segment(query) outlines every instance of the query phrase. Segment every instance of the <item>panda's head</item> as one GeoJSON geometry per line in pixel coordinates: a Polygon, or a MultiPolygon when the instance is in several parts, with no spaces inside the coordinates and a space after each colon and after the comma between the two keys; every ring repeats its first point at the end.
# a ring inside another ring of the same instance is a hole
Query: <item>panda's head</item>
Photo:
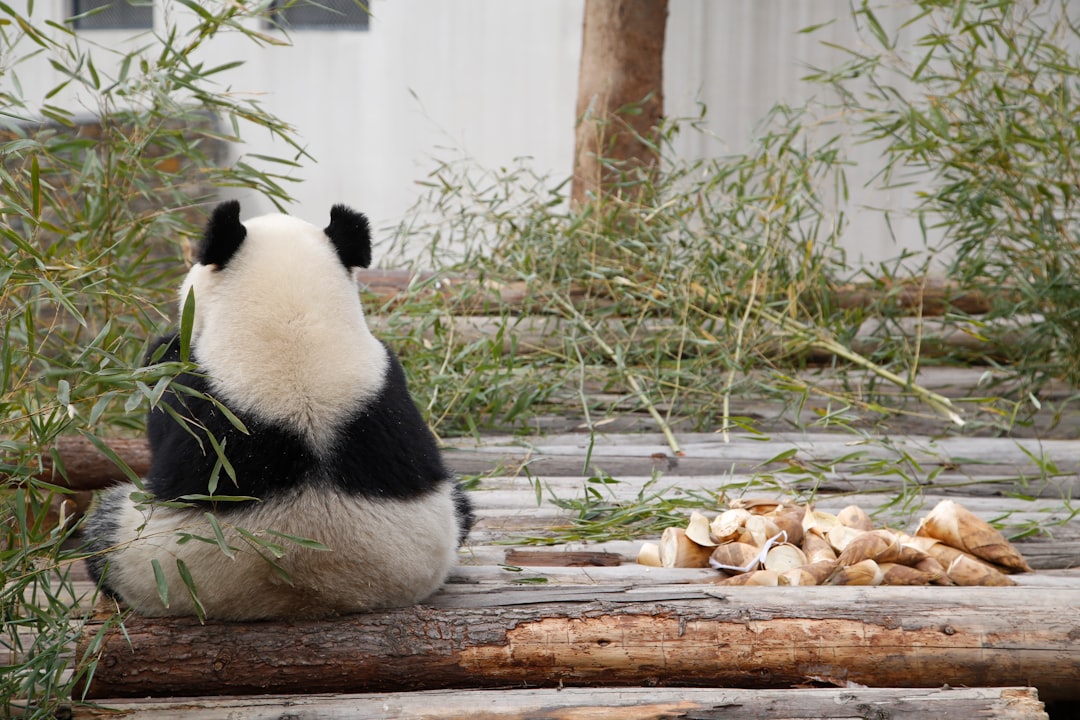
{"type": "Polygon", "coordinates": [[[213,391],[233,409],[254,414],[261,420],[285,424],[310,437],[317,445],[329,440],[337,424],[381,389],[387,362],[386,350],[370,333],[363,314],[354,271],[371,263],[371,238],[366,217],[342,205],[334,205],[325,229],[281,213],[241,221],[238,201],[221,203],[213,212],[199,246],[196,259],[180,290],[181,310],[191,294],[195,303],[191,345],[194,359],[210,378],[213,391]]]}
{"type": "Polygon", "coordinates": [[[241,222],[239,201],[229,201],[219,204],[212,213],[197,251],[196,260],[181,289],[181,308],[192,290],[209,303],[215,287],[227,287],[239,277],[272,289],[279,278],[286,280],[284,285],[277,284],[275,288],[284,291],[291,286],[316,283],[344,288],[344,284],[334,280],[342,273],[351,277],[353,270],[370,266],[371,244],[369,226],[365,216],[343,205],[332,206],[328,227],[321,230],[307,222],[282,214],[267,215],[241,222]],[[318,278],[308,277],[318,273],[318,278]]]}

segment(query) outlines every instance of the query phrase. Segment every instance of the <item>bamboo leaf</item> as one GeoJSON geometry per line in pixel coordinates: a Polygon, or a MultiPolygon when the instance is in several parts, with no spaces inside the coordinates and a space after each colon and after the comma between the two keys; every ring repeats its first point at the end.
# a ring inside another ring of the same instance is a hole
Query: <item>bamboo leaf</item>
{"type": "Polygon", "coordinates": [[[193,330],[195,311],[195,302],[194,289],[192,286],[185,297],[182,309],[179,338],[180,346],[180,357],[182,362],[186,363],[190,362],[192,334],[193,330]]]}
{"type": "Polygon", "coordinates": [[[154,557],[151,562],[158,594],[164,608],[170,608],[169,591],[168,583],[162,567],[158,559],[154,557]]]}
{"type": "Polygon", "coordinates": [[[37,154],[36,153],[31,156],[30,178],[31,190],[31,211],[34,218],[40,218],[41,214],[41,197],[40,168],[37,154]]]}
{"type": "Polygon", "coordinates": [[[286,549],[281,545],[276,544],[258,536],[243,528],[237,528],[238,532],[245,538],[255,545],[270,552],[276,559],[282,558],[286,553],[286,549]]]}
{"type": "Polygon", "coordinates": [[[211,528],[216,542],[218,546],[225,555],[231,559],[235,558],[235,549],[228,545],[221,527],[214,513],[206,512],[204,516],[211,528]]]}
{"type": "Polygon", "coordinates": [[[189,594],[200,622],[204,622],[206,618],[206,613],[203,605],[198,596],[194,580],[187,566],[181,558],[177,558],[176,561],[177,570],[183,583],[189,594]]]}
{"type": "Polygon", "coordinates": [[[303,548],[320,551],[329,551],[332,549],[317,541],[293,535],[270,529],[267,529],[267,533],[286,540],[303,548]]]}
{"type": "Polygon", "coordinates": [[[238,502],[259,502],[260,499],[252,496],[207,494],[187,494],[179,497],[178,500],[193,502],[238,502]]]}
{"type": "Polygon", "coordinates": [[[111,461],[125,476],[126,478],[140,490],[145,490],[141,479],[128,465],[125,461],[121,458],[102,440],[93,434],[81,429],[80,428],[79,433],[111,461]]]}
{"type": "Polygon", "coordinates": [[[237,477],[234,469],[225,452],[225,447],[228,439],[220,441],[211,433],[207,431],[206,435],[216,455],[216,461],[212,471],[211,475],[208,479],[208,494],[212,496],[216,492],[220,472],[223,468],[233,482],[234,486],[238,486],[237,477]]]}

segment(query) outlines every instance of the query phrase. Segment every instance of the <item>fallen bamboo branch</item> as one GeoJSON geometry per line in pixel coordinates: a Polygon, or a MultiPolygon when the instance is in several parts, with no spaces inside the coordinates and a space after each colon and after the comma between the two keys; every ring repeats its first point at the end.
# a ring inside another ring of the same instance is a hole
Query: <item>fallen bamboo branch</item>
{"type": "Polygon", "coordinates": [[[574,320],[587,332],[589,336],[602,350],[615,365],[617,369],[630,386],[634,394],[653,418],[675,456],[684,455],[682,451],[668,421],[660,414],[655,404],[643,390],[634,374],[626,367],[622,354],[615,351],[601,336],[593,326],[580,312],[575,306],[563,298],[557,297],[557,301],[574,320]]]}
{"type": "Polygon", "coordinates": [[[782,315],[759,305],[754,305],[754,313],[777,326],[780,330],[795,337],[809,345],[817,347],[868,371],[913,394],[920,400],[959,426],[963,426],[966,422],[954,409],[949,399],[908,380],[869,360],[862,355],[851,350],[818,329],[782,315]]]}

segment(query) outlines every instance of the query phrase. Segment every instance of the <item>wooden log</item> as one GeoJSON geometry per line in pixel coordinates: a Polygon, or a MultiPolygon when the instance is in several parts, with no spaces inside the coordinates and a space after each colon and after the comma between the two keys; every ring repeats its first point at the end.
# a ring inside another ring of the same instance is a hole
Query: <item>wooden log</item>
{"type": "MultiPolygon", "coordinates": [[[[908,457],[924,467],[948,467],[950,481],[956,483],[972,478],[1001,476],[1004,472],[1024,474],[1026,489],[1040,492],[1043,485],[1052,486],[1052,491],[1075,489],[1071,475],[1080,470],[1080,447],[1072,440],[1047,440],[955,437],[934,439],[916,436],[891,438],[889,444],[862,441],[834,433],[775,433],[767,441],[735,437],[728,443],[715,433],[688,433],[678,436],[685,456],[674,458],[660,435],[641,433],[614,435],[580,433],[550,436],[529,444],[514,436],[489,436],[478,442],[463,439],[447,450],[448,463],[461,473],[484,473],[496,468],[517,475],[527,466],[531,475],[581,475],[581,460],[589,454],[593,470],[648,476],[654,468],[675,475],[714,474],[718,472],[782,471],[801,463],[811,466],[817,463],[841,470],[859,465],[859,476],[847,477],[853,483],[875,476],[864,468],[868,461],[889,461],[908,457]],[[798,454],[770,464],[769,460],[794,447],[798,454]],[[1038,479],[1048,465],[1054,468],[1045,481],[1038,479]]],[[[47,463],[41,474],[54,482],[76,489],[97,489],[125,479],[123,473],[89,441],[77,435],[58,438],[56,448],[67,471],[68,480],[52,475],[52,463],[47,463]]],[[[111,438],[105,442],[139,475],[149,470],[149,449],[142,438],[111,438]]],[[[854,484],[840,489],[846,491],[859,490],[854,484]]]]}
{"type": "Polygon", "coordinates": [[[225,717],[241,720],[281,720],[285,718],[320,718],[327,720],[449,720],[459,718],[522,720],[545,718],[589,720],[659,720],[664,717],[691,720],[787,720],[794,718],[889,718],[893,720],[939,720],[943,718],[1003,718],[1007,720],[1048,720],[1035,688],[937,688],[933,689],[823,688],[769,690],[632,687],[499,690],[468,690],[336,695],[298,695],[216,699],[200,697],[159,701],[113,699],[101,702],[101,707],[70,707],[70,720],[214,720],[225,717]]]}
{"type": "MultiPolygon", "coordinates": [[[[844,309],[868,308],[879,306],[923,316],[940,316],[950,312],[958,312],[971,315],[985,314],[991,310],[991,299],[980,289],[964,289],[954,282],[932,277],[893,279],[885,278],[873,283],[851,283],[835,287],[832,291],[836,304],[844,309]]],[[[998,289],[1003,295],[1010,290],[998,289]]]]}
{"type": "MultiPolygon", "coordinates": [[[[942,437],[908,434],[888,438],[888,442],[877,442],[865,436],[840,432],[776,432],[765,437],[734,433],[727,442],[719,433],[678,433],[678,439],[683,450],[701,457],[766,461],[782,451],[794,447],[799,451],[798,460],[835,460],[844,458],[860,460],[912,458],[921,463],[958,465],[1013,464],[1043,458],[1060,463],[1080,462],[1080,448],[1074,440],[1061,439],[1009,438],[950,436],[942,437]]],[[[482,449],[513,448],[539,453],[584,455],[587,449],[594,456],[629,454],[640,456],[671,452],[660,433],[640,433],[608,434],[598,431],[594,436],[586,432],[551,435],[529,441],[517,436],[486,436],[479,442],[463,441],[459,447],[482,449]]]]}
{"type": "MultiPolygon", "coordinates": [[[[425,293],[435,294],[452,307],[482,307],[489,304],[513,312],[541,311],[547,304],[536,300],[538,296],[546,298],[550,295],[551,288],[538,288],[521,281],[499,282],[488,280],[482,285],[476,277],[465,274],[455,274],[386,269],[364,269],[359,272],[359,278],[368,294],[381,304],[403,302],[410,289],[423,283],[425,293]],[[483,304],[476,303],[476,297],[487,298],[483,304]]],[[[981,289],[966,289],[953,282],[933,277],[894,279],[885,278],[872,282],[842,284],[831,289],[835,304],[844,309],[871,308],[875,306],[926,317],[943,315],[949,312],[957,312],[969,315],[980,315],[991,311],[991,300],[981,289]]],[[[572,299],[596,296],[603,286],[591,289],[576,285],[569,290],[572,299]]],[[[999,289],[1002,293],[1011,291],[999,289]]]]}
{"type": "MultiPolygon", "coordinates": [[[[926,508],[942,497],[963,497],[962,504],[989,520],[1008,512],[1008,522],[1014,525],[1052,528],[1053,540],[1040,538],[1020,544],[1019,548],[1035,569],[1074,567],[1080,565],[1080,523],[1056,524],[1067,519],[1059,498],[1080,494],[1080,478],[1076,475],[1057,475],[1038,481],[1000,474],[1040,453],[1060,471],[1080,460],[1073,442],[956,438],[942,439],[896,438],[892,448],[909,453],[923,468],[936,463],[956,463],[956,468],[938,474],[919,488],[926,508]],[[1043,499],[1032,501],[1001,496],[1012,492],[1043,499]]],[[[656,492],[757,492],[761,475],[772,467],[764,462],[788,448],[798,448],[795,461],[809,463],[846,452],[853,466],[837,461],[831,471],[791,472],[781,463],[772,480],[792,491],[814,491],[819,508],[836,509],[852,502],[871,509],[881,505],[883,493],[895,493],[896,476],[868,474],[853,464],[877,458],[887,459],[893,450],[877,445],[850,445],[842,436],[812,435],[777,436],[777,440],[723,443],[716,434],[680,436],[687,454],[652,490],[656,492]],[[756,468],[755,474],[732,474],[735,468],[756,468]],[[830,493],[844,494],[832,499],[830,493]]],[[[550,436],[530,447],[524,447],[519,439],[495,437],[476,444],[468,440],[446,452],[450,465],[461,472],[475,462],[474,472],[487,472],[500,464],[504,472],[518,473],[517,467],[503,464],[509,454],[516,452],[550,494],[562,499],[582,498],[581,459],[587,451],[587,435],[550,436]]],[[[566,512],[547,502],[536,508],[535,486],[514,475],[485,478],[474,495],[482,517],[473,535],[473,543],[505,540],[507,536],[542,533],[566,521],[566,512]]],[[[598,470],[610,473],[620,481],[603,488],[613,501],[636,501],[663,446],[655,435],[597,436],[591,451],[598,470]]],[[[71,487],[100,487],[123,479],[123,474],[89,442],[78,436],[61,438],[57,448],[68,470],[71,487]]],[[[143,440],[111,440],[112,446],[136,472],[145,472],[150,457],[143,440]]],[[[50,475],[45,477],[61,485],[64,479],[50,475]]]]}
{"type": "MultiPolygon", "coordinates": [[[[63,466],[63,475],[49,455],[43,455],[41,468],[38,477],[59,486],[77,490],[97,490],[125,481],[126,477],[113,461],[83,436],[68,435],[57,438],[54,448],[63,466]]],[[[146,439],[141,438],[110,438],[105,441],[109,448],[139,476],[146,474],[150,466],[150,452],[146,439]]]]}
{"type": "MultiPolygon", "coordinates": [[[[332,622],[200,623],[194,619],[125,618],[123,629],[107,629],[87,698],[314,692],[369,692],[517,686],[675,685],[783,688],[827,677],[831,683],[883,687],[998,686],[1035,684],[1043,699],[1080,699],[1080,588],[810,587],[770,588],[699,586],[538,586],[451,586],[424,605],[341,618],[332,622]]],[[[82,658],[102,626],[93,620],[83,630],[76,656],[82,658]]]]}
{"type": "MultiPolygon", "coordinates": [[[[921,357],[941,357],[958,353],[968,357],[987,357],[1007,360],[1030,338],[1029,326],[1036,322],[1036,318],[1024,317],[978,323],[954,319],[905,317],[887,321],[875,318],[865,321],[856,332],[850,343],[850,349],[864,355],[873,354],[892,342],[902,338],[909,344],[919,343],[921,357]]],[[[568,338],[574,338],[578,347],[598,353],[600,346],[592,339],[571,331],[574,323],[559,316],[536,314],[524,315],[514,319],[511,332],[507,332],[507,320],[501,316],[455,314],[440,317],[441,333],[449,334],[461,346],[487,341],[500,343],[503,352],[522,354],[540,352],[557,354],[566,352],[568,338]]],[[[615,317],[593,321],[593,327],[611,344],[645,344],[664,348],[675,353],[685,351],[685,327],[674,321],[662,319],[630,319],[615,317]]],[[[822,362],[834,359],[834,355],[815,346],[799,350],[790,339],[778,338],[762,343],[756,350],[766,356],[788,358],[798,351],[811,360],[822,362]]],[[[369,316],[368,322],[378,335],[387,328],[389,320],[381,316],[369,316]]],[[[433,342],[438,341],[435,330],[427,320],[421,319],[423,336],[433,342]]],[[[392,319],[399,332],[402,322],[414,322],[410,317],[392,319]]]]}
{"type": "Polygon", "coordinates": [[[495,315],[548,314],[556,293],[580,307],[609,307],[616,302],[601,286],[595,287],[576,285],[564,290],[550,287],[540,287],[524,281],[510,281],[480,280],[470,275],[386,269],[361,269],[359,276],[365,302],[369,307],[395,308],[422,301],[434,301],[452,313],[463,315],[495,315]]]}
{"type": "Polygon", "coordinates": [[[1073,569],[1080,568],[1080,541],[1060,541],[1056,539],[1036,542],[1018,542],[1014,544],[1034,570],[1067,569],[1073,569]]]}
{"type": "MultiPolygon", "coordinates": [[[[517,566],[490,566],[460,565],[453,569],[447,583],[468,585],[455,590],[459,595],[489,590],[494,586],[511,586],[517,584],[557,584],[594,586],[605,585],[625,586],[629,585],[642,586],[670,584],[714,583],[722,577],[719,572],[710,568],[668,568],[644,566],[632,561],[624,565],[609,567],[560,567],[527,565],[517,566]]],[[[1080,578],[1074,578],[1070,585],[1080,587],[1080,578]]]]}
{"type": "MultiPolygon", "coordinates": [[[[1080,587],[1080,541],[1062,541],[1056,538],[1049,539],[1020,541],[1013,544],[1037,573],[1012,575],[1013,579],[1022,584],[1039,584],[1055,574],[1073,578],[1070,583],[1080,587]]],[[[644,541],[658,542],[658,537],[637,540],[611,541],[599,543],[569,543],[555,547],[561,549],[551,551],[576,551],[586,548],[620,556],[624,567],[642,567],[635,562],[644,541]]],[[[470,535],[469,544],[462,552],[460,569],[465,566],[500,565],[506,545],[486,545],[482,543],[478,532],[470,535]]],[[[651,573],[657,573],[661,570],[686,573],[686,580],[653,580],[653,582],[696,582],[696,571],[672,568],[652,568],[651,573]]],[[[583,572],[592,577],[598,577],[595,568],[586,568],[583,572]]],[[[522,568],[551,568],[546,566],[519,563],[522,568]]],[[[505,535],[496,540],[506,543],[505,535]]],[[[641,580],[649,581],[644,575],[641,580]]]]}
{"type": "MultiPolygon", "coordinates": [[[[681,463],[675,472],[660,474],[652,487],[657,491],[671,488],[673,492],[713,491],[728,490],[730,494],[743,490],[756,495],[755,487],[764,489],[768,482],[787,492],[826,498],[833,494],[845,496],[866,496],[862,501],[872,507],[880,505],[883,497],[896,495],[899,479],[884,466],[881,473],[859,473],[847,463],[837,463],[829,470],[800,470],[796,467],[782,468],[777,472],[735,472],[717,464],[681,463]]],[[[1037,507],[1030,501],[1039,500],[1042,506],[1080,495],[1080,476],[1075,474],[1048,477],[1038,481],[1023,477],[1020,473],[979,475],[946,471],[925,479],[912,475],[923,495],[971,499],[979,504],[994,500],[1002,510],[1010,501],[1045,514],[1047,507],[1037,507]]],[[[540,457],[531,475],[534,481],[541,482],[546,492],[563,499],[580,496],[585,479],[580,473],[581,463],[575,468],[570,461],[540,457]],[[557,472],[540,472],[544,468],[557,472]]],[[[643,475],[641,471],[650,469],[641,459],[627,457],[601,462],[601,466],[590,469],[594,475],[609,475],[618,483],[609,483],[604,492],[618,499],[629,489],[639,493],[644,482],[653,479],[651,474],[643,475]]],[[[484,490],[522,489],[523,475],[506,474],[486,476],[481,483],[484,490]]],[[[502,470],[516,473],[516,468],[503,466],[502,470]]],[[[522,506],[522,498],[515,498],[516,506],[522,506]]],[[[525,488],[535,494],[535,487],[525,488]]]]}
{"type": "Polygon", "coordinates": [[[515,566],[548,567],[608,567],[621,565],[622,557],[614,553],[580,550],[576,551],[556,550],[529,550],[513,548],[505,551],[504,564],[515,566]]]}

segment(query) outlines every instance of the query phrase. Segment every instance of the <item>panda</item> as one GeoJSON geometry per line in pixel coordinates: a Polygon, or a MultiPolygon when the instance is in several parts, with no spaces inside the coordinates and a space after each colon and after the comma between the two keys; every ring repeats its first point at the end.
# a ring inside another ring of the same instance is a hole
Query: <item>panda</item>
{"type": "MultiPolygon", "coordinates": [[[[408,392],[402,366],[391,350],[370,332],[360,303],[354,269],[370,265],[371,243],[367,218],[344,205],[334,205],[325,230],[282,213],[240,221],[240,203],[231,200],[214,208],[190,270],[180,289],[181,312],[190,293],[195,301],[189,355],[198,370],[179,374],[147,417],[151,467],[144,483],[150,502],[130,483],[104,491],[84,524],[90,573],[103,590],[146,616],[194,615],[229,621],[322,617],[413,604],[435,593],[445,581],[474,519],[469,499],[443,463],[439,447],[408,392]],[[216,501],[214,495],[247,498],[216,501]]],[[[148,359],[179,362],[182,353],[178,333],[158,340],[148,359]]]]}

